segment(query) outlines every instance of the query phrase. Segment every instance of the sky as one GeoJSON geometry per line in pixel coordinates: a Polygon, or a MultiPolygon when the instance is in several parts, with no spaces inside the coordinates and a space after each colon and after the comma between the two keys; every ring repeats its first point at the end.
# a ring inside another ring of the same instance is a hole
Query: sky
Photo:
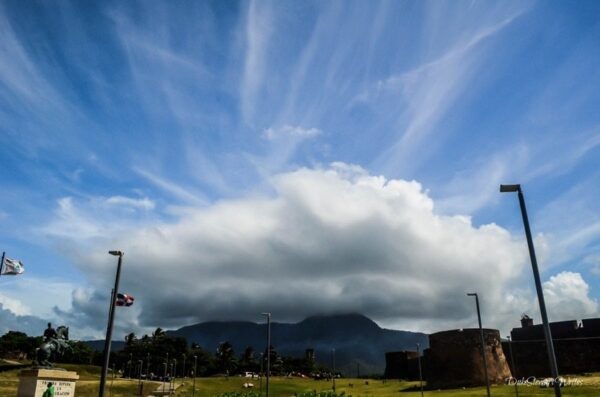
{"type": "Polygon", "coordinates": [[[364,313],[383,327],[428,332],[477,326],[475,303],[465,293],[479,292],[484,326],[508,332],[525,312],[541,322],[517,195],[498,193],[501,182],[523,185],[551,321],[600,317],[600,25],[600,4],[595,1],[342,1],[152,1],[56,2],[7,0],[0,3],[0,250],[27,267],[23,276],[0,276],[0,334],[14,328],[38,336],[48,322],[69,325],[73,338],[103,338],[117,262],[108,250],[124,251],[120,291],[135,296],[134,306],[117,309],[115,339],[129,332],[148,333],[157,327],[172,329],[206,320],[262,320],[260,312],[273,312],[273,321],[295,322],[313,314],[364,313]]]}

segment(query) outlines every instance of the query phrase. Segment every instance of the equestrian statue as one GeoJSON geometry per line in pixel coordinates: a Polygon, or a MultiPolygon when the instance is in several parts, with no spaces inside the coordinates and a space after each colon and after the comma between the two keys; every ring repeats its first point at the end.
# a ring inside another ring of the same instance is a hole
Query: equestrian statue
{"type": "Polygon", "coordinates": [[[50,359],[55,359],[63,355],[67,351],[72,351],[72,347],[68,342],[69,338],[68,337],[69,328],[64,326],[60,326],[55,330],[52,328],[51,323],[48,323],[48,327],[44,332],[44,341],[36,350],[34,364],[43,367],[54,367],[53,363],[50,362],[50,359]]]}

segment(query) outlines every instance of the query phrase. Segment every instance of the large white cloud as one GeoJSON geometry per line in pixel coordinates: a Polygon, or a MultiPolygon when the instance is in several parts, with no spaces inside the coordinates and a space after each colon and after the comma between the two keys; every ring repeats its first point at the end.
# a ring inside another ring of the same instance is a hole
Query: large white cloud
{"type": "Polygon", "coordinates": [[[543,284],[546,303],[550,309],[549,314],[550,320],[574,319],[578,319],[597,316],[599,307],[597,301],[589,296],[589,286],[582,277],[580,273],[564,271],[552,277],[543,284]]]}
{"type": "MultiPolygon", "coordinates": [[[[107,249],[122,249],[125,253],[121,290],[135,295],[139,324],[143,326],[177,326],[202,320],[259,319],[260,312],[271,311],[278,320],[297,320],[316,313],[360,312],[386,324],[404,324],[405,328],[424,327],[428,330],[443,329],[446,325],[469,326],[474,312],[473,302],[465,296],[466,292],[479,291],[488,325],[507,328],[506,319],[517,321],[519,313],[531,306],[531,296],[513,288],[527,262],[524,241],[515,241],[509,232],[494,224],[475,226],[467,216],[443,216],[436,213],[433,202],[416,181],[392,180],[370,175],[359,167],[337,163],[325,169],[303,169],[279,175],[272,179],[273,194],[220,201],[206,207],[179,209],[175,221],[150,222],[141,227],[132,227],[134,223],[113,218],[104,213],[85,213],[85,209],[61,206],[55,222],[44,229],[47,234],[69,240],[70,254],[89,277],[92,287],[109,291],[114,273],[114,259],[106,254],[107,249]],[[79,240],[74,226],[89,230],[87,222],[95,222],[95,232],[105,229],[105,233],[84,233],[79,240]]],[[[90,308],[77,299],[77,310],[95,312],[90,308]]],[[[90,315],[101,327],[105,319],[90,315]]]]}

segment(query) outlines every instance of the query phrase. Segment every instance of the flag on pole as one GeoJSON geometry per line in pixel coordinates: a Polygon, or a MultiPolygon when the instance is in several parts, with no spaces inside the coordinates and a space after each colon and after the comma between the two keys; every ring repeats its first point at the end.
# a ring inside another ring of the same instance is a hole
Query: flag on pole
{"type": "Polygon", "coordinates": [[[8,258],[4,258],[1,275],[19,275],[23,273],[24,271],[24,267],[23,263],[17,260],[10,259],[8,258]]]}
{"type": "Polygon", "coordinates": [[[134,297],[130,295],[126,294],[118,293],[117,296],[116,303],[115,301],[116,306],[130,306],[132,305],[134,301],[134,297]]]}

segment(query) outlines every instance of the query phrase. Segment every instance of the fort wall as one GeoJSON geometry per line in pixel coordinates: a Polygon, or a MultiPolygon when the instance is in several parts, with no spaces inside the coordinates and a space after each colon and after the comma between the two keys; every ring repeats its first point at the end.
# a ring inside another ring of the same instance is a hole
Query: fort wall
{"type": "MultiPolygon", "coordinates": [[[[429,388],[442,388],[485,385],[485,375],[481,350],[481,344],[480,329],[467,329],[438,332],[429,336],[430,346],[427,352],[426,357],[427,368],[426,375],[427,384],[429,388]]],[[[487,365],[489,379],[491,384],[502,384],[510,375],[510,370],[501,343],[499,331],[491,329],[484,329],[484,349],[487,365]]]]}

